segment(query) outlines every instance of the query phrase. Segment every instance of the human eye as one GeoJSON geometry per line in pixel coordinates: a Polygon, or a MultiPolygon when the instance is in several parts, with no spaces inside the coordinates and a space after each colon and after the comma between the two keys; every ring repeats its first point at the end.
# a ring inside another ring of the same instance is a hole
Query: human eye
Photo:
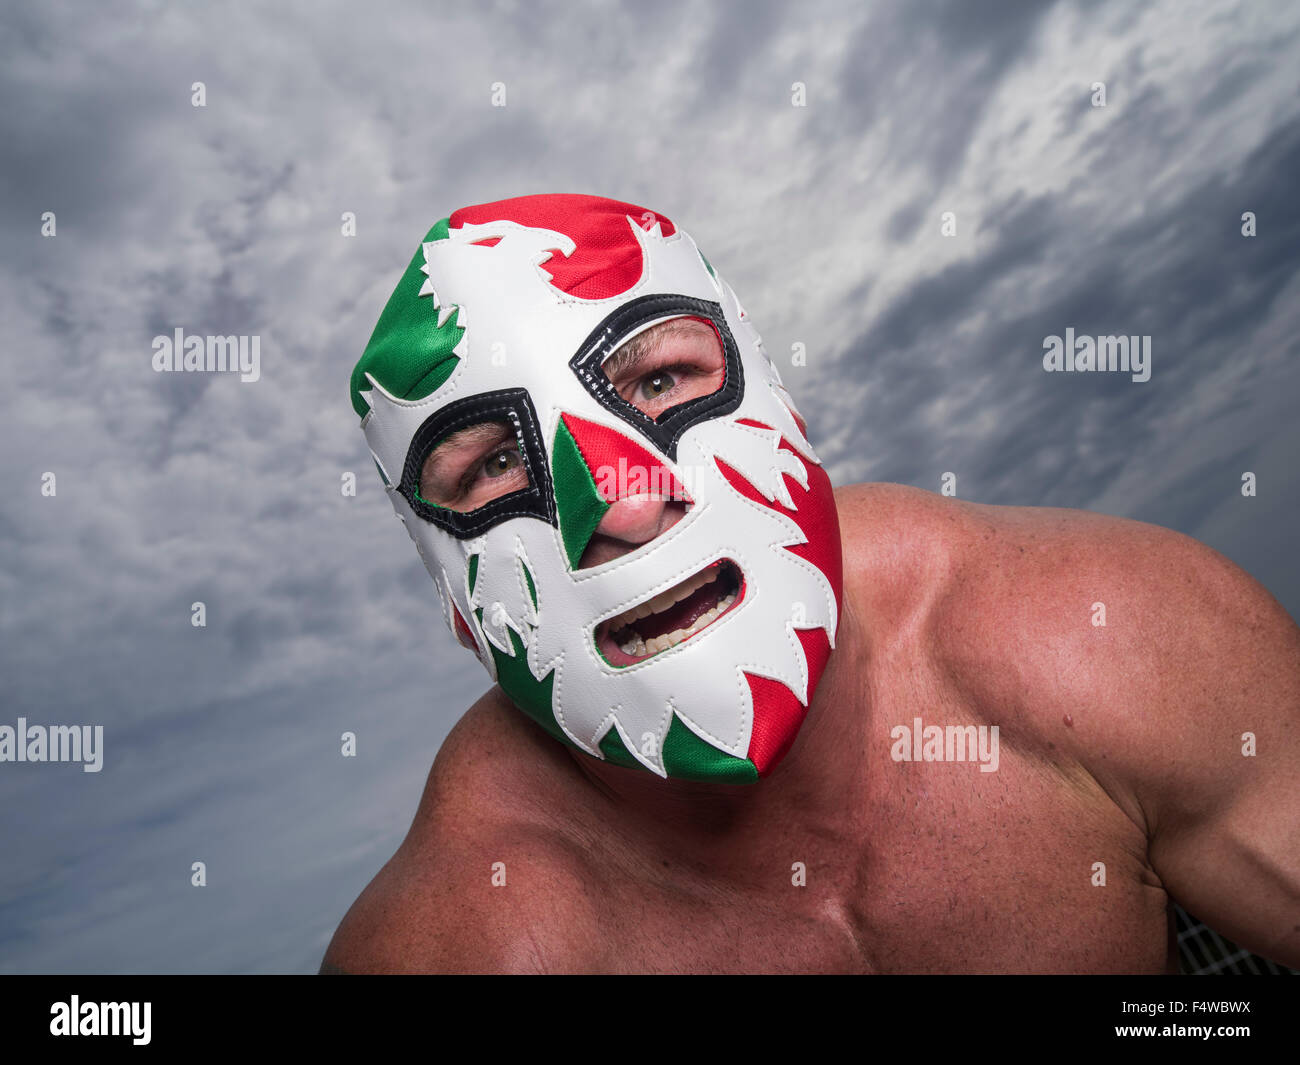
{"type": "Polygon", "coordinates": [[[723,352],[712,327],[692,319],[669,321],[630,342],[625,353],[615,353],[610,362],[608,379],[623,399],[651,417],[657,417],[685,402],[717,391],[725,376],[723,352]]]}
{"type": "Polygon", "coordinates": [[[495,499],[528,486],[530,479],[512,427],[508,422],[489,422],[459,431],[439,443],[426,459],[421,477],[419,492],[425,502],[460,512],[472,511],[495,499]]]}
{"type": "Polygon", "coordinates": [[[514,470],[522,466],[522,458],[516,444],[511,446],[497,449],[486,459],[482,463],[479,468],[480,475],[489,480],[494,480],[508,475],[514,470]]]}
{"type": "Polygon", "coordinates": [[[679,367],[672,367],[655,371],[644,376],[637,384],[636,392],[639,398],[647,402],[655,402],[670,394],[677,385],[680,377],[684,377],[686,373],[679,367]]]}

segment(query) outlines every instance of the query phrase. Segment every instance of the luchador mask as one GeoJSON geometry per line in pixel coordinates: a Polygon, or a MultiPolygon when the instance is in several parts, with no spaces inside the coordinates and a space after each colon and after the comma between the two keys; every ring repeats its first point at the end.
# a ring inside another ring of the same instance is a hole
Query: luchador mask
{"type": "Polygon", "coordinates": [[[391,500],[439,589],[447,623],[517,706],[556,738],[597,759],[667,777],[751,783],[772,768],[792,744],[834,643],[841,592],[840,540],[832,491],[785,388],[736,296],[684,232],[663,216],[627,203],[580,195],[543,195],[459,209],[430,229],[386,306],[352,378],[352,400],[391,500]],[[611,551],[606,533],[631,506],[651,510],[653,533],[611,551]],[[681,320],[677,346],[634,340],[661,323],[681,320]]]}

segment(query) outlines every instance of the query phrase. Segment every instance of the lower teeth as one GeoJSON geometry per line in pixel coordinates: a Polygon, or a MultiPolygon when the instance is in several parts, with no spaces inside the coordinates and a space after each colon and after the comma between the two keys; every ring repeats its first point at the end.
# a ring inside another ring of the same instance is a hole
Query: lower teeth
{"type": "Polygon", "coordinates": [[[716,605],[696,619],[688,628],[675,630],[669,633],[646,640],[634,632],[626,642],[619,644],[620,649],[626,654],[633,656],[643,656],[669,649],[712,622],[734,603],[736,596],[734,592],[724,597],[716,605]]]}

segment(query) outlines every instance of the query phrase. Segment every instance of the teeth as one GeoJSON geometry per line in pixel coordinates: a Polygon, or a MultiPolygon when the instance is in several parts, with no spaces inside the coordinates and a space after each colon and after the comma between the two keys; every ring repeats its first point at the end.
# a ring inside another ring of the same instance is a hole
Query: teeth
{"type": "Polygon", "coordinates": [[[636,656],[644,656],[666,650],[680,643],[688,637],[711,623],[735,602],[736,593],[730,593],[698,618],[686,629],[678,629],[666,634],[645,641],[633,629],[625,642],[619,644],[621,650],[626,654],[636,656]]]}
{"type": "Polygon", "coordinates": [[[625,643],[620,645],[620,649],[625,653],[631,655],[644,655],[648,653],[645,642],[639,636],[634,633],[625,643]]]}
{"type": "Polygon", "coordinates": [[[612,620],[611,629],[616,631],[629,625],[636,620],[664,610],[688,596],[700,587],[716,579],[719,572],[719,566],[715,564],[648,601],[630,609],[612,620]]]}
{"type": "Polygon", "coordinates": [[[661,611],[672,605],[677,601],[674,593],[675,589],[670,590],[655,597],[638,608],[639,615],[644,616],[661,611]]]}
{"type": "Polygon", "coordinates": [[[720,606],[711,608],[693,622],[685,632],[686,635],[690,635],[704,627],[716,619],[724,608],[720,606]]]}

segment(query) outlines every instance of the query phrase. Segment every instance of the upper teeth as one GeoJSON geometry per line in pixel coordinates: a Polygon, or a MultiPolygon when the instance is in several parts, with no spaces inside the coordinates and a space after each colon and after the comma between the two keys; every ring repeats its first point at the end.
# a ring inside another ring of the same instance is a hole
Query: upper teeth
{"type": "Polygon", "coordinates": [[[700,587],[716,579],[719,567],[715,564],[649,600],[624,612],[611,620],[609,631],[616,632],[638,619],[664,610],[687,597],[700,587]]]}
{"type": "Polygon", "coordinates": [[[735,601],[736,593],[733,592],[724,597],[713,607],[701,615],[687,629],[678,629],[666,634],[652,638],[648,641],[643,640],[640,635],[632,631],[628,640],[619,646],[623,652],[630,655],[644,655],[656,653],[672,647],[709,624],[725,611],[735,601]]]}

